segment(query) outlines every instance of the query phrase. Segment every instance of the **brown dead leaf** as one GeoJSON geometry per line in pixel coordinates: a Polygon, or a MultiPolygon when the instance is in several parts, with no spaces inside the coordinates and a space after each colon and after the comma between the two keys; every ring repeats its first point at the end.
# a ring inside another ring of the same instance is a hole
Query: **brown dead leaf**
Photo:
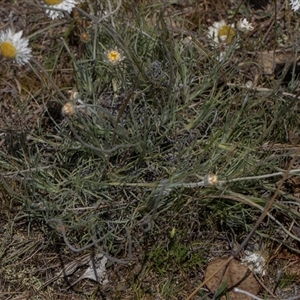
{"type": "MultiPolygon", "coordinates": [[[[231,260],[224,274],[225,268],[220,269],[221,265],[225,263],[228,258],[217,258],[210,263],[207,267],[205,274],[205,280],[218,270],[220,271],[210,279],[207,283],[207,287],[211,292],[215,293],[221,285],[223,283],[227,282],[227,290],[229,290],[230,300],[250,300],[253,299],[241,293],[236,293],[232,290],[235,286],[252,294],[257,295],[260,289],[260,286],[253,274],[246,266],[242,265],[236,260],[231,260]]],[[[224,295],[221,299],[225,299],[224,295]]]]}
{"type": "Polygon", "coordinates": [[[295,59],[295,55],[291,53],[274,51],[263,51],[260,55],[260,62],[262,66],[263,70],[264,73],[268,75],[273,75],[276,67],[281,65],[283,66],[287,63],[292,63],[295,59]]]}

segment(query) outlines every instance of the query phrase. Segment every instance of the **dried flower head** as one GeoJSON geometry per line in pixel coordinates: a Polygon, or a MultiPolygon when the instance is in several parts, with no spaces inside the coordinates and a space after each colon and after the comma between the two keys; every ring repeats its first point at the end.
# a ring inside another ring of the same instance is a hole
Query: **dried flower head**
{"type": "Polygon", "coordinates": [[[46,12],[51,19],[61,18],[64,16],[63,11],[68,11],[66,12],[71,13],[72,9],[75,7],[78,2],[75,0],[43,0],[46,5],[46,12]]]}
{"type": "Polygon", "coordinates": [[[0,53],[4,58],[15,60],[17,63],[22,65],[28,62],[31,57],[31,50],[28,46],[28,39],[24,38],[21,38],[22,34],[22,31],[17,32],[19,33],[15,33],[10,29],[8,29],[8,30],[0,32],[0,53]]]}
{"type": "Polygon", "coordinates": [[[224,43],[228,45],[232,43],[234,38],[236,35],[236,31],[233,24],[229,25],[223,20],[222,20],[218,22],[214,22],[212,26],[209,27],[208,32],[208,37],[212,39],[216,43],[224,43]]]}
{"type": "Polygon", "coordinates": [[[254,87],[254,82],[250,80],[246,82],[245,85],[246,88],[250,89],[254,87]]]}
{"type": "Polygon", "coordinates": [[[208,186],[213,186],[217,185],[219,181],[217,175],[213,174],[209,174],[205,176],[204,179],[204,185],[210,187],[208,186]]]}
{"type": "Polygon", "coordinates": [[[122,61],[125,58],[123,54],[119,49],[115,48],[116,49],[107,50],[105,53],[105,55],[106,61],[110,63],[111,64],[116,65],[122,61]]]}
{"type": "Polygon", "coordinates": [[[80,40],[84,43],[86,43],[90,41],[91,39],[91,37],[88,33],[84,32],[86,33],[82,33],[80,36],[80,40]]]}
{"type": "Polygon", "coordinates": [[[73,90],[68,90],[67,92],[69,100],[73,102],[77,101],[79,98],[79,94],[76,88],[71,89],[73,90]]]}
{"type": "Polygon", "coordinates": [[[64,104],[61,111],[63,116],[65,116],[69,117],[75,114],[76,109],[75,105],[71,102],[66,102],[68,103],[64,104]]]}
{"type": "Polygon", "coordinates": [[[246,18],[243,19],[240,19],[237,24],[237,29],[243,32],[252,31],[254,28],[251,23],[250,24],[246,18]]]}

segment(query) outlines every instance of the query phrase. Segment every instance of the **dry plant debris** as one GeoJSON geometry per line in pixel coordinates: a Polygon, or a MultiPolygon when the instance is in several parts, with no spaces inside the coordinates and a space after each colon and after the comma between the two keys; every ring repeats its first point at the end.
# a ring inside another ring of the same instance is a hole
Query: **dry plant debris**
{"type": "MultiPolygon", "coordinates": [[[[254,299],[246,295],[242,295],[234,292],[232,288],[237,287],[252,294],[257,295],[260,289],[260,285],[257,281],[252,271],[248,267],[243,265],[234,259],[230,261],[227,267],[220,268],[228,258],[217,258],[209,263],[207,267],[205,272],[205,276],[204,281],[210,277],[218,270],[217,274],[212,277],[206,284],[208,288],[211,292],[216,293],[223,283],[225,284],[231,300],[251,300],[254,299]]],[[[225,294],[221,299],[226,299],[225,294]]]]}

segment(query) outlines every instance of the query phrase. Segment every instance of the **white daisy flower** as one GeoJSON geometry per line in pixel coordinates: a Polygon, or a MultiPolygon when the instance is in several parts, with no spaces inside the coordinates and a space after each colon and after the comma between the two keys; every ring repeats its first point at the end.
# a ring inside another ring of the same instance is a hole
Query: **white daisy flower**
{"type": "Polygon", "coordinates": [[[116,65],[122,61],[125,57],[122,51],[116,48],[115,49],[107,50],[105,53],[105,57],[106,61],[113,65],[116,65]]]}
{"type": "Polygon", "coordinates": [[[222,20],[218,22],[214,22],[212,26],[209,27],[208,32],[208,37],[212,39],[216,44],[220,43],[224,43],[228,45],[232,43],[233,40],[236,35],[236,31],[233,24],[227,26],[226,21],[222,20]]]}
{"type": "Polygon", "coordinates": [[[8,30],[0,32],[0,53],[4,58],[15,60],[17,63],[22,65],[28,62],[31,57],[31,50],[28,46],[29,41],[25,38],[22,38],[22,31],[17,32],[19,33],[15,33],[10,29],[8,29],[8,30]]]}
{"type": "Polygon", "coordinates": [[[251,23],[250,24],[246,18],[243,19],[240,19],[237,24],[237,29],[243,32],[252,31],[254,28],[251,23]]]}
{"type": "Polygon", "coordinates": [[[294,11],[296,11],[300,9],[300,1],[298,0],[290,0],[291,9],[294,11]]]}
{"type": "Polygon", "coordinates": [[[46,5],[46,12],[50,18],[54,19],[58,18],[62,18],[64,15],[64,11],[71,13],[72,9],[75,7],[78,2],[75,0],[43,0],[46,5]]]}

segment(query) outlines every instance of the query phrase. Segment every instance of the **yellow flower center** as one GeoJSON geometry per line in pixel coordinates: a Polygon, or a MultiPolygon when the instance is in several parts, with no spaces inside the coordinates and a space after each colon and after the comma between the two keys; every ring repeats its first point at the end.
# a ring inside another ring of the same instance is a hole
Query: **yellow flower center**
{"type": "Polygon", "coordinates": [[[111,50],[108,54],[108,58],[109,60],[114,62],[119,60],[120,58],[120,53],[114,50],[112,52],[111,50]]]}
{"type": "Polygon", "coordinates": [[[44,1],[46,4],[51,6],[52,5],[57,5],[63,2],[65,0],[44,0],[44,1]]]}
{"type": "Polygon", "coordinates": [[[17,54],[17,50],[14,45],[10,42],[6,41],[3,41],[0,45],[0,53],[6,58],[13,59],[15,58],[17,54]]]}
{"type": "Polygon", "coordinates": [[[229,25],[225,25],[221,27],[218,32],[219,38],[221,41],[225,41],[228,44],[230,44],[235,36],[236,34],[236,30],[230,26],[229,25]]]}

